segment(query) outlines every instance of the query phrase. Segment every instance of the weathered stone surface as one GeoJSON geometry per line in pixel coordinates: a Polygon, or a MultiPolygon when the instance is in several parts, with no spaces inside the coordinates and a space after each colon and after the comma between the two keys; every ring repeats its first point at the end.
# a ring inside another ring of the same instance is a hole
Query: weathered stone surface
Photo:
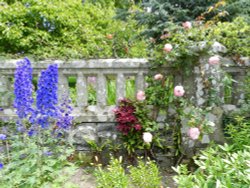
{"type": "Polygon", "coordinates": [[[213,42],[215,43],[212,45],[212,52],[217,53],[226,53],[227,51],[226,47],[221,44],[217,42],[213,42]]]}
{"type": "Polygon", "coordinates": [[[215,132],[210,135],[211,140],[213,140],[218,143],[222,143],[221,144],[225,142],[225,140],[222,124],[223,112],[222,108],[218,107],[214,107],[212,111],[212,113],[207,114],[207,116],[208,120],[215,123],[214,131],[215,132]]]}
{"type": "Polygon", "coordinates": [[[222,106],[224,112],[227,114],[233,111],[236,111],[237,109],[238,108],[234,105],[227,104],[222,106]]]}

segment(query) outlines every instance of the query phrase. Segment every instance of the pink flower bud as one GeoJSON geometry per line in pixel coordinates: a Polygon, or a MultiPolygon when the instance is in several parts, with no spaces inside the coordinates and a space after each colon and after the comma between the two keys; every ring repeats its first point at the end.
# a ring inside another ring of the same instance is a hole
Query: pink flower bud
{"type": "Polygon", "coordinates": [[[198,128],[194,127],[193,127],[189,129],[188,132],[188,136],[193,140],[197,140],[198,139],[200,134],[200,130],[198,128]]]}
{"type": "Polygon", "coordinates": [[[163,77],[163,75],[161,74],[156,74],[154,77],[155,80],[161,80],[163,77]]]}
{"type": "Polygon", "coordinates": [[[171,51],[173,48],[171,44],[165,44],[163,49],[166,53],[171,52],[171,51]]]}
{"type": "Polygon", "coordinates": [[[188,21],[184,22],[183,21],[182,25],[185,29],[189,29],[192,28],[192,23],[188,21]]]}
{"type": "Polygon", "coordinates": [[[108,39],[113,39],[113,35],[111,34],[107,34],[106,37],[108,39]]]}
{"type": "Polygon", "coordinates": [[[145,92],[143,91],[138,91],[137,95],[136,96],[137,100],[142,101],[146,99],[145,92]]]}
{"type": "Polygon", "coordinates": [[[134,126],[135,130],[140,131],[142,128],[142,126],[138,124],[137,124],[134,126]]]}
{"type": "Polygon", "coordinates": [[[153,138],[152,134],[149,132],[144,132],[143,135],[143,139],[145,143],[151,143],[153,138]]]}
{"type": "Polygon", "coordinates": [[[164,34],[160,36],[160,39],[163,40],[170,37],[170,34],[168,33],[166,34],[164,34]]]}
{"type": "Polygon", "coordinates": [[[211,57],[210,57],[208,62],[209,62],[210,65],[214,65],[219,64],[220,60],[218,56],[213,56],[211,57]]]}
{"type": "Polygon", "coordinates": [[[185,91],[183,87],[184,86],[175,86],[174,91],[174,95],[178,97],[182,97],[184,95],[185,91]]]}

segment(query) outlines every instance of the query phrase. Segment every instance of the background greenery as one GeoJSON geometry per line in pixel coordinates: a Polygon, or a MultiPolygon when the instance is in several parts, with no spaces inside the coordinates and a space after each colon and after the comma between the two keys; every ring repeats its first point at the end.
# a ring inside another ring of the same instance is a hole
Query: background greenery
{"type": "Polygon", "coordinates": [[[115,5],[111,2],[106,6],[99,3],[94,4],[87,1],[83,3],[79,0],[67,0],[63,1],[57,0],[50,1],[44,0],[39,1],[33,0],[23,0],[19,1],[12,1],[8,3],[2,2],[0,6],[0,54],[5,55],[18,56],[31,55],[37,58],[81,58],[136,57],[141,57],[145,56],[145,43],[136,36],[142,28],[136,26],[136,22],[130,18],[126,22],[113,19],[115,15],[115,5]],[[113,37],[109,38],[110,34],[113,37]]]}

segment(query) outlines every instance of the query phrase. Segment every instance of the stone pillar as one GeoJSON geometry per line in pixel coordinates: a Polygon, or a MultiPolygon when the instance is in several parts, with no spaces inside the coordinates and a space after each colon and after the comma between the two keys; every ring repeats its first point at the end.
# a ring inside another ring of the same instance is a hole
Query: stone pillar
{"type": "Polygon", "coordinates": [[[83,107],[88,105],[88,91],[86,77],[82,74],[84,73],[80,72],[77,75],[77,81],[76,85],[77,93],[77,106],[79,107],[83,107]]]}
{"type": "Polygon", "coordinates": [[[138,74],[136,76],[136,93],[141,90],[142,92],[144,89],[144,77],[143,72],[138,72],[138,74]]]}
{"type": "Polygon", "coordinates": [[[104,74],[100,73],[97,76],[97,106],[101,106],[102,107],[106,105],[106,99],[107,95],[106,86],[106,78],[104,74]]]}
{"type": "Polygon", "coordinates": [[[65,97],[63,96],[69,96],[70,92],[69,90],[68,79],[66,75],[65,75],[61,72],[59,72],[58,85],[58,97],[59,101],[63,100],[65,97]]]}
{"type": "Polygon", "coordinates": [[[117,103],[120,98],[124,98],[126,94],[126,80],[124,74],[120,73],[118,73],[116,81],[116,102],[117,100],[117,103]]]}
{"type": "Polygon", "coordinates": [[[0,102],[0,107],[8,107],[9,105],[9,87],[8,87],[10,83],[9,82],[8,77],[3,75],[0,75],[0,93],[1,97],[0,102]]]}

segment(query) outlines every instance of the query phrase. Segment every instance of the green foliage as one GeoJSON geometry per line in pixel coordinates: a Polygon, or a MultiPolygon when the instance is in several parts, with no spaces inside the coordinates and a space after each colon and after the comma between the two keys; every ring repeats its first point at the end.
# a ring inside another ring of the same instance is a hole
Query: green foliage
{"type": "Polygon", "coordinates": [[[231,21],[235,18],[241,16],[239,17],[244,17],[248,22],[249,24],[250,22],[250,1],[246,0],[226,0],[226,2],[225,6],[221,7],[222,10],[220,11],[226,11],[227,13],[226,17],[225,15],[222,20],[231,21]]]}
{"type": "Polygon", "coordinates": [[[250,146],[250,124],[249,120],[246,120],[242,117],[237,116],[236,118],[235,116],[235,120],[234,124],[233,122],[226,126],[226,132],[229,136],[229,140],[232,144],[234,149],[237,150],[243,150],[246,146],[250,146]]]}
{"type": "Polygon", "coordinates": [[[130,177],[131,181],[134,186],[135,187],[154,188],[159,188],[161,184],[161,178],[160,173],[157,166],[154,161],[149,161],[151,160],[144,162],[144,161],[140,159],[137,166],[131,166],[129,167],[130,177]]]}
{"type": "Polygon", "coordinates": [[[0,53],[3,55],[9,54],[17,56],[31,55],[37,58],[80,58],[135,57],[141,57],[145,56],[145,42],[136,37],[141,28],[135,29],[136,23],[131,18],[126,22],[115,20],[113,18],[115,14],[115,9],[112,3],[109,6],[103,7],[99,4],[94,4],[86,2],[83,5],[80,0],[71,0],[61,1],[57,0],[52,3],[45,0],[38,1],[32,0],[24,0],[20,1],[16,1],[11,4],[3,3],[0,6],[0,20],[1,18],[0,31],[2,34],[0,37],[0,53]],[[106,36],[111,35],[113,36],[110,38],[106,36]]]}
{"type": "Polygon", "coordinates": [[[118,188],[139,187],[152,188],[156,188],[160,187],[161,183],[161,177],[157,166],[154,162],[149,160],[145,162],[141,159],[138,160],[138,165],[136,166],[129,166],[128,169],[128,174],[126,174],[124,169],[122,166],[121,161],[122,163],[122,158],[116,159],[112,157],[111,156],[110,164],[106,169],[102,169],[99,165],[94,174],[96,178],[98,188],[118,188]]]}
{"type": "Polygon", "coordinates": [[[178,184],[178,188],[199,188],[204,187],[208,188],[212,187],[225,188],[236,188],[234,187],[248,188],[250,183],[250,178],[249,174],[250,170],[249,166],[250,154],[250,147],[245,147],[244,150],[231,153],[232,147],[226,144],[223,146],[211,147],[201,152],[201,155],[194,161],[198,165],[198,169],[194,173],[190,173],[185,165],[182,165],[174,169],[178,174],[178,176],[175,176],[175,180],[178,184]]]}
{"type": "Polygon", "coordinates": [[[116,119],[117,123],[117,129],[121,132],[120,136],[123,142],[123,147],[125,148],[129,155],[135,155],[137,150],[145,150],[149,149],[154,146],[162,148],[162,146],[160,142],[161,140],[158,133],[158,126],[157,122],[150,117],[150,113],[146,102],[136,100],[122,99],[119,105],[115,111],[116,119]],[[153,133],[152,143],[145,143],[143,139],[143,133],[146,132],[153,133]]]}
{"type": "Polygon", "coordinates": [[[97,186],[97,188],[127,188],[129,183],[129,180],[125,173],[125,171],[121,164],[121,157],[118,161],[118,159],[111,158],[110,163],[107,168],[106,170],[103,170],[100,165],[97,170],[96,170],[94,174],[96,178],[97,186]]]}
{"type": "Polygon", "coordinates": [[[148,26],[146,30],[143,32],[147,37],[151,37],[156,38],[157,36],[161,36],[165,28],[168,28],[168,22],[173,22],[177,23],[194,20],[194,19],[202,13],[210,6],[214,4],[218,0],[197,0],[193,1],[193,0],[188,1],[184,0],[150,0],[143,4],[145,8],[150,7],[152,11],[148,12],[138,12],[136,16],[137,20],[138,20],[139,24],[144,24],[148,26]]]}
{"type": "Polygon", "coordinates": [[[220,22],[216,25],[210,27],[212,28],[208,28],[208,33],[207,40],[220,42],[221,44],[225,45],[228,50],[228,53],[232,55],[239,55],[246,56],[246,57],[250,56],[250,26],[243,18],[239,17],[232,22],[220,22]]]}
{"type": "Polygon", "coordinates": [[[67,157],[73,152],[69,145],[65,145],[65,143],[60,138],[56,138],[56,135],[51,135],[51,132],[47,131],[42,131],[39,135],[31,137],[25,134],[18,134],[13,136],[9,139],[5,141],[7,154],[1,153],[0,157],[4,162],[5,165],[0,174],[0,187],[7,188],[18,187],[22,188],[37,187],[60,187],[68,181],[67,177],[71,176],[75,171],[76,169],[73,164],[71,164],[67,161],[67,157]]]}

